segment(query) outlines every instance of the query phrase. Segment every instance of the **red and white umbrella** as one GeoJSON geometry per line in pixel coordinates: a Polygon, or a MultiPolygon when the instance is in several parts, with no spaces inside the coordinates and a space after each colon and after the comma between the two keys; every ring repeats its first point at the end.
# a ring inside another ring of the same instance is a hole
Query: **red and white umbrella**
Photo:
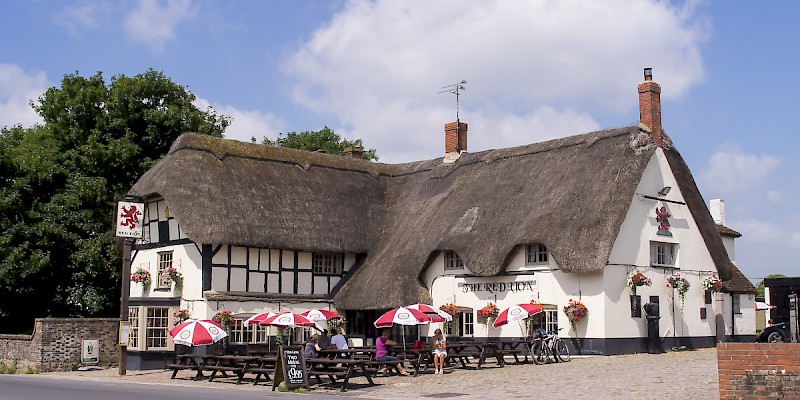
{"type": "Polygon", "coordinates": [[[304,327],[314,327],[316,326],[315,322],[310,320],[304,316],[289,312],[277,314],[258,323],[264,325],[295,328],[299,326],[304,327]]]}
{"type": "Polygon", "coordinates": [[[273,312],[266,312],[254,315],[243,322],[244,327],[245,326],[249,326],[251,324],[260,324],[261,322],[278,314],[273,312]]]}
{"type": "Polygon", "coordinates": [[[496,328],[507,324],[510,322],[522,320],[543,311],[542,305],[537,304],[516,304],[518,305],[513,305],[500,313],[493,323],[493,327],[496,328]]]}
{"type": "Polygon", "coordinates": [[[190,346],[207,345],[214,343],[227,336],[227,334],[222,326],[215,322],[210,320],[204,320],[190,319],[176,326],[168,332],[173,338],[173,343],[190,346]]]}
{"type": "Polygon", "coordinates": [[[325,321],[342,318],[342,316],[335,312],[326,310],[313,309],[299,314],[305,317],[312,321],[318,322],[325,321]]]}
{"type": "Polygon", "coordinates": [[[451,315],[444,311],[433,307],[429,305],[425,304],[418,303],[411,305],[405,307],[411,309],[415,309],[421,311],[430,317],[430,322],[435,323],[450,321],[453,319],[451,315]]]}
{"type": "Polygon", "coordinates": [[[375,327],[380,328],[390,327],[394,324],[405,325],[415,325],[430,322],[431,318],[423,312],[418,310],[404,307],[399,307],[385,313],[374,322],[375,327]]]}

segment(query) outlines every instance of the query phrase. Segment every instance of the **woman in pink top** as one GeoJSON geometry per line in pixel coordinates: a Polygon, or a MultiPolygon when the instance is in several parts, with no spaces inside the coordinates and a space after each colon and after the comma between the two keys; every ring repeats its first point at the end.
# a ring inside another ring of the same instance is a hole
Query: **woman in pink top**
{"type": "Polygon", "coordinates": [[[388,355],[388,351],[387,346],[392,346],[397,345],[397,343],[389,339],[389,330],[385,328],[382,332],[381,336],[376,339],[376,361],[399,361],[396,365],[397,369],[399,370],[401,375],[407,376],[409,374],[403,366],[402,362],[396,357],[388,355]]]}

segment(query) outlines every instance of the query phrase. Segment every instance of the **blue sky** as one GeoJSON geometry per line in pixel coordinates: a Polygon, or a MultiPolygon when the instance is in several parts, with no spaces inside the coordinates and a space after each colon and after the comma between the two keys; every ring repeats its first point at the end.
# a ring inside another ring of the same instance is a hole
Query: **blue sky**
{"type": "Polygon", "coordinates": [[[544,1],[224,1],[220,0],[58,1],[3,0],[0,29],[0,125],[30,125],[40,120],[27,104],[67,74],[135,75],[153,67],[196,94],[198,106],[209,106],[235,119],[225,136],[241,140],[329,126],[347,138],[362,138],[367,147],[377,149],[382,162],[401,162],[438,157],[443,153],[443,124],[455,119],[455,96],[438,93],[442,86],[467,79],[461,102],[461,120],[469,123],[470,151],[519,145],[600,129],[631,125],[638,122],[636,85],[642,80],[642,67],[654,67],[654,80],[662,85],[663,126],[688,163],[705,199],[725,198],[728,225],[745,235],[737,241],[736,262],[751,280],[773,273],[800,276],[800,267],[793,257],[800,249],[800,215],[793,208],[800,186],[800,165],[792,148],[800,121],[797,98],[800,55],[798,50],[800,2],[693,1],[667,2],[620,0],[558,2],[544,1]]]}

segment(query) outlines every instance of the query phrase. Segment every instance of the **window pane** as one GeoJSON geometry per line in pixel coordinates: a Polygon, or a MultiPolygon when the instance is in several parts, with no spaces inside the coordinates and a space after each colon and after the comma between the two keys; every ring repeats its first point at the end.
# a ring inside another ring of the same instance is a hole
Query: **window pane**
{"type": "Polygon", "coordinates": [[[128,347],[132,349],[138,349],[139,345],[139,307],[129,307],[129,317],[128,319],[130,323],[129,338],[129,343],[128,347]]]}
{"type": "Polygon", "coordinates": [[[146,340],[147,348],[167,348],[167,339],[169,324],[169,308],[162,308],[147,308],[147,313],[146,340]]]}
{"type": "Polygon", "coordinates": [[[156,276],[157,283],[157,287],[162,288],[168,288],[171,286],[164,283],[162,277],[162,272],[172,266],[173,256],[173,252],[161,252],[157,254],[159,258],[158,263],[157,278],[156,276]]]}

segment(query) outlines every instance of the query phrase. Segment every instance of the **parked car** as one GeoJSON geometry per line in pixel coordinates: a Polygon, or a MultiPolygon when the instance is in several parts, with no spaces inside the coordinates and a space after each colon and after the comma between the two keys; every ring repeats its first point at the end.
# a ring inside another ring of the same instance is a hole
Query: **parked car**
{"type": "Polygon", "coordinates": [[[789,329],[788,322],[782,322],[767,327],[761,332],[757,338],[757,342],[779,343],[791,340],[790,339],[790,333],[789,329]]]}

